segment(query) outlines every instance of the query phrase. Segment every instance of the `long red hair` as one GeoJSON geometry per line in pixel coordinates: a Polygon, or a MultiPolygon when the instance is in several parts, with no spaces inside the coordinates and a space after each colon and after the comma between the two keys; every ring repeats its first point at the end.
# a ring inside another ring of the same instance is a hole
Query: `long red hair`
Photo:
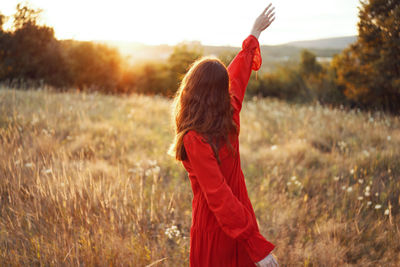
{"type": "Polygon", "coordinates": [[[178,160],[183,161],[187,159],[187,155],[183,143],[183,137],[189,130],[193,130],[202,135],[204,139],[212,148],[218,163],[220,163],[218,151],[225,141],[231,153],[235,153],[229,139],[230,134],[236,134],[238,129],[232,118],[233,110],[230,100],[229,83],[229,75],[226,67],[219,59],[212,57],[203,57],[193,63],[183,79],[177,92],[174,100],[173,119],[175,123],[175,136],[174,141],[170,148],[169,153],[174,156],[178,160]]]}

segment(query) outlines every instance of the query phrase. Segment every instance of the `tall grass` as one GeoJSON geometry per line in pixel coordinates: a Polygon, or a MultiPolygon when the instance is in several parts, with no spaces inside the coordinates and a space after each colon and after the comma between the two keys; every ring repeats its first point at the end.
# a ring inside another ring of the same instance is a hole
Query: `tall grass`
{"type": "MultiPolygon", "coordinates": [[[[173,136],[169,115],[171,102],[165,98],[136,95],[125,97],[78,93],[56,93],[48,91],[18,91],[1,87],[0,99],[0,265],[188,266],[192,192],[185,170],[166,153],[173,136]]],[[[295,105],[268,99],[253,99],[245,102],[241,118],[241,157],[248,191],[264,236],[277,246],[275,253],[282,265],[327,266],[394,266],[400,264],[399,208],[400,204],[400,118],[384,114],[330,109],[316,105],[309,106],[295,105]]]]}

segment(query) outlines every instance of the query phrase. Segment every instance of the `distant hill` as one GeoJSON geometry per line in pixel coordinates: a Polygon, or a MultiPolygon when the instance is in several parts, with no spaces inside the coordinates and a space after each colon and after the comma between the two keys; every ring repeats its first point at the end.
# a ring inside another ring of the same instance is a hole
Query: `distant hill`
{"type": "Polygon", "coordinates": [[[357,40],[357,36],[348,36],[344,37],[338,37],[321,39],[300,41],[290,42],[284,45],[291,46],[302,48],[308,48],[329,49],[339,49],[341,50],[345,48],[356,41],[357,40]]]}
{"type": "MultiPolygon", "coordinates": [[[[316,55],[318,60],[322,62],[328,62],[336,54],[340,53],[345,47],[356,41],[357,36],[350,36],[346,37],[342,37],[314,40],[290,42],[290,43],[279,45],[261,45],[261,52],[263,60],[262,70],[268,71],[272,69],[277,63],[280,64],[284,62],[297,61],[299,58],[301,50],[307,49],[316,55]]],[[[106,41],[98,41],[101,43],[105,43],[111,46],[118,48],[122,55],[128,59],[131,63],[137,63],[144,62],[149,60],[154,61],[164,61],[168,59],[169,55],[173,52],[174,46],[168,45],[148,45],[137,43],[106,41]]],[[[216,46],[202,45],[197,41],[185,43],[189,46],[201,47],[203,51],[204,55],[214,55],[220,57],[225,57],[236,53],[240,50],[240,46],[216,46]]]]}

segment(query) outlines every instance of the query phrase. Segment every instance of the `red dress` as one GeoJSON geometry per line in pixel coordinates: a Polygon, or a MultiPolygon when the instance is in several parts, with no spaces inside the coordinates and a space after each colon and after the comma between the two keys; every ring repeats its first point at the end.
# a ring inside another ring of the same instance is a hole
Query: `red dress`
{"type": "MultiPolygon", "coordinates": [[[[239,147],[239,139],[238,135],[231,137],[233,147],[238,154],[234,158],[228,151],[226,144],[218,151],[221,162],[219,166],[210,144],[204,142],[200,134],[192,130],[184,136],[183,142],[188,158],[182,162],[189,175],[193,192],[192,211],[192,221],[190,237],[190,263],[191,267],[255,266],[255,262],[262,260],[272,251],[275,245],[266,240],[260,233],[253,208],[249,198],[240,162],[239,147]]],[[[239,115],[248,81],[252,70],[258,70],[262,64],[258,39],[250,34],[243,42],[241,50],[228,67],[230,82],[231,103],[234,109],[233,120],[240,127],[239,115]]]]}

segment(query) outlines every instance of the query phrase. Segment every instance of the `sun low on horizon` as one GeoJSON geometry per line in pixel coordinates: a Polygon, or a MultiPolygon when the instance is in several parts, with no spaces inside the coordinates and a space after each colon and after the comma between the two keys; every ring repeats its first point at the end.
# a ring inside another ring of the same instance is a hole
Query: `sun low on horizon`
{"type": "MultiPolygon", "coordinates": [[[[65,1],[39,0],[21,1],[35,9],[42,9],[41,22],[54,28],[56,37],[60,39],[94,40],[136,42],[154,45],[159,44],[176,44],[182,41],[199,41],[203,44],[210,45],[226,45],[239,46],[244,37],[248,35],[255,18],[271,1],[230,1],[226,0],[216,1],[211,0],[197,1],[190,0],[150,1],[129,1],[125,0],[103,1],[88,0],[84,1],[74,0],[65,1]]],[[[260,38],[260,43],[270,45],[281,44],[293,41],[357,35],[358,8],[360,4],[358,0],[335,0],[325,1],[312,0],[300,1],[282,0],[271,3],[275,6],[276,14],[276,19],[270,27],[260,38]]],[[[19,1],[11,0],[1,0],[0,5],[0,13],[11,17],[19,1]]]]}

